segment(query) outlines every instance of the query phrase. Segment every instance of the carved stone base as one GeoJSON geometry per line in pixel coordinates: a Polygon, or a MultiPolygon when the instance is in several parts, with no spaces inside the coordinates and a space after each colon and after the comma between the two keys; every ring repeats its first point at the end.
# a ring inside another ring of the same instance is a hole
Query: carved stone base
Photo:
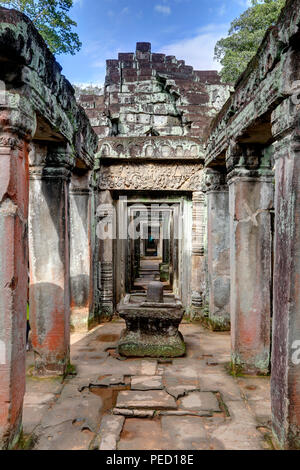
{"type": "Polygon", "coordinates": [[[101,323],[109,322],[112,320],[114,313],[114,309],[113,302],[101,302],[98,309],[98,321],[101,323]]]}
{"type": "Polygon", "coordinates": [[[226,314],[218,316],[219,315],[210,315],[208,320],[210,328],[214,331],[231,331],[230,315],[224,315],[226,314]]]}
{"type": "Polygon", "coordinates": [[[128,331],[126,328],[122,333],[119,341],[118,350],[120,355],[128,357],[151,357],[155,358],[164,357],[180,357],[184,355],[186,351],[186,348],[182,334],[178,331],[174,336],[162,335],[157,335],[142,333],[139,331],[128,331]]]}
{"type": "Polygon", "coordinates": [[[180,357],[184,355],[186,350],[185,344],[182,336],[178,329],[183,317],[183,310],[181,302],[172,295],[165,295],[162,302],[147,301],[144,295],[127,294],[118,306],[118,311],[120,315],[126,322],[126,329],[122,332],[118,346],[119,354],[128,357],[180,357]]]}

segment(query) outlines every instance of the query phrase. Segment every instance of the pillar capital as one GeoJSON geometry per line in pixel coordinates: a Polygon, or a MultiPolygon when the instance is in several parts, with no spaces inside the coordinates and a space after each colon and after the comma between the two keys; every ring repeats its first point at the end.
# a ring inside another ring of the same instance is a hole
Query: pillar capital
{"type": "MultiPolygon", "coordinates": [[[[0,133],[3,134],[3,141],[7,142],[5,135],[11,134],[22,140],[31,140],[35,133],[36,132],[37,124],[36,114],[30,102],[22,95],[10,93],[5,91],[5,92],[1,94],[3,101],[0,105],[0,133]]],[[[11,139],[8,144],[14,144],[11,139]]]]}
{"type": "Polygon", "coordinates": [[[88,170],[78,170],[76,168],[72,171],[70,183],[69,190],[70,195],[79,196],[87,196],[91,195],[93,191],[92,182],[92,171],[88,170]]]}
{"type": "Polygon", "coordinates": [[[40,145],[39,143],[35,142],[32,147],[29,157],[30,171],[30,179],[59,179],[69,180],[71,176],[71,170],[74,166],[74,156],[71,148],[69,144],[61,145],[40,145]]]}
{"type": "Polygon", "coordinates": [[[228,187],[226,183],[226,173],[212,168],[208,168],[204,170],[203,178],[202,191],[205,193],[214,192],[212,191],[217,191],[221,192],[228,191],[228,187]]]}
{"type": "Polygon", "coordinates": [[[226,158],[226,164],[228,172],[227,179],[229,186],[234,180],[242,178],[246,180],[250,179],[252,180],[269,181],[274,175],[272,168],[272,159],[270,153],[259,144],[240,144],[232,141],[227,151],[226,158]]]}
{"type": "Polygon", "coordinates": [[[300,137],[296,131],[294,131],[286,135],[281,139],[277,141],[273,144],[274,152],[274,160],[276,161],[280,159],[281,158],[293,158],[295,154],[300,152],[300,137]]]}
{"type": "Polygon", "coordinates": [[[192,199],[194,203],[205,203],[205,193],[202,191],[197,191],[192,193],[192,199]]]}

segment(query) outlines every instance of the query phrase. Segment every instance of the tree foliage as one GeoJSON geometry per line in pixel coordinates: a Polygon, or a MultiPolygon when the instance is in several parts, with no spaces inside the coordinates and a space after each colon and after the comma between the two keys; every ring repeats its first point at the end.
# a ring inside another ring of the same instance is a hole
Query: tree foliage
{"type": "Polygon", "coordinates": [[[16,9],[27,15],[32,21],[48,45],[51,51],[55,54],[62,54],[69,53],[73,55],[82,47],[77,33],[73,29],[78,25],[67,15],[73,4],[73,0],[0,0],[0,6],[16,9]]]}
{"type": "Polygon", "coordinates": [[[281,10],[285,4],[285,0],[251,0],[252,6],[247,9],[241,16],[232,22],[229,30],[228,37],[220,39],[217,43],[215,49],[215,59],[219,61],[223,67],[221,71],[222,82],[234,83],[256,53],[268,28],[276,23],[278,19],[281,10]]]}

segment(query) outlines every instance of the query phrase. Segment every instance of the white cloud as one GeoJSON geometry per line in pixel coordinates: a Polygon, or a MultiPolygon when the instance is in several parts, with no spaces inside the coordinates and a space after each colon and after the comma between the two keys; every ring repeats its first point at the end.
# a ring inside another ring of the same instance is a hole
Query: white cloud
{"type": "Polygon", "coordinates": [[[102,89],[104,84],[104,79],[102,80],[96,80],[88,82],[73,82],[73,85],[83,89],[87,89],[92,87],[96,87],[102,89]]]}
{"type": "Polygon", "coordinates": [[[224,16],[224,15],[226,12],[226,5],[224,2],[217,10],[217,14],[220,16],[224,16]]]}
{"type": "Polygon", "coordinates": [[[171,13],[171,9],[170,7],[166,5],[161,5],[159,4],[155,6],[154,9],[156,11],[159,13],[166,15],[170,15],[171,13]]]}
{"type": "Polygon", "coordinates": [[[161,52],[167,55],[173,55],[177,57],[177,59],[181,59],[185,60],[186,64],[192,66],[198,70],[220,70],[221,67],[219,63],[213,60],[214,54],[214,49],[217,41],[222,37],[227,36],[229,25],[227,24],[211,24],[199,29],[196,36],[188,38],[166,45],[161,48],[161,52]]]}
{"type": "Polygon", "coordinates": [[[237,3],[241,6],[242,6],[246,8],[250,8],[248,7],[252,6],[252,4],[251,0],[236,0],[236,4],[237,3]]]}

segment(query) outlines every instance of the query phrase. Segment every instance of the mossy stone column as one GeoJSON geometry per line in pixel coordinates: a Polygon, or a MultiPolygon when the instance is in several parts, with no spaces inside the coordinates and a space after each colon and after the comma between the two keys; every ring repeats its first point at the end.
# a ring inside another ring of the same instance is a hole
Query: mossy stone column
{"type": "Polygon", "coordinates": [[[264,158],[258,146],[238,148],[239,154],[235,156],[235,163],[232,168],[232,161],[227,161],[231,170],[228,177],[230,200],[230,257],[231,279],[231,326],[232,348],[232,366],[234,371],[249,374],[268,375],[270,362],[270,330],[271,308],[272,264],[272,214],[274,194],[273,173],[270,168],[270,160],[264,158]]]}
{"type": "MultiPolygon", "coordinates": [[[[275,157],[276,163],[275,180],[276,184],[275,195],[275,243],[273,309],[272,369],[271,384],[271,394],[273,431],[280,446],[284,449],[300,449],[300,133],[299,128],[292,133],[275,143],[275,157]]],[[[282,113],[278,111],[278,118],[280,121],[282,113]]]]}
{"type": "Polygon", "coordinates": [[[93,279],[92,254],[93,250],[92,217],[92,191],[90,187],[90,171],[77,169],[73,171],[70,187],[70,269],[71,291],[71,326],[72,330],[81,331],[87,331],[93,323],[93,279]]]}
{"type": "Polygon", "coordinates": [[[28,165],[28,155],[30,148],[30,140],[35,128],[35,116],[30,111],[30,107],[26,106],[24,113],[21,100],[13,107],[14,98],[5,93],[6,106],[3,102],[0,112],[0,386],[0,451],[9,448],[15,445],[21,433],[23,400],[25,392],[26,317],[26,310],[28,287],[28,182],[29,178],[28,165]],[[10,98],[12,102],[10,107],[10,98]]]}
{"type": "Polygon", "coordinates": [[[230,313],[229,309],[230,297],[230,280],[229,257],[229,198],[228,187],[226,183],[226,171],[222,172],[214,169],[206,169],[205,184],[207,199],[207,216],[208,220],[207,229],[207,254],[209,294],[209,321],[210,325],[214,331],[225,331],[230,329],[230,313]]]}
{"type": "Polygon", "coordinates": [[[70,337],[70,291],[69,228],[69,188],[70,170],[72,163],[71,153],[67,147],[59,147],[51,145],[44,147],[36,145],[31,155],[30,162],[30,195],[29,218],[30,272],[30,322],[32,330],[32,342],[35,355],[35,365],[36,373],[43,375],[64,375],[69,361],[70,337]]]}

